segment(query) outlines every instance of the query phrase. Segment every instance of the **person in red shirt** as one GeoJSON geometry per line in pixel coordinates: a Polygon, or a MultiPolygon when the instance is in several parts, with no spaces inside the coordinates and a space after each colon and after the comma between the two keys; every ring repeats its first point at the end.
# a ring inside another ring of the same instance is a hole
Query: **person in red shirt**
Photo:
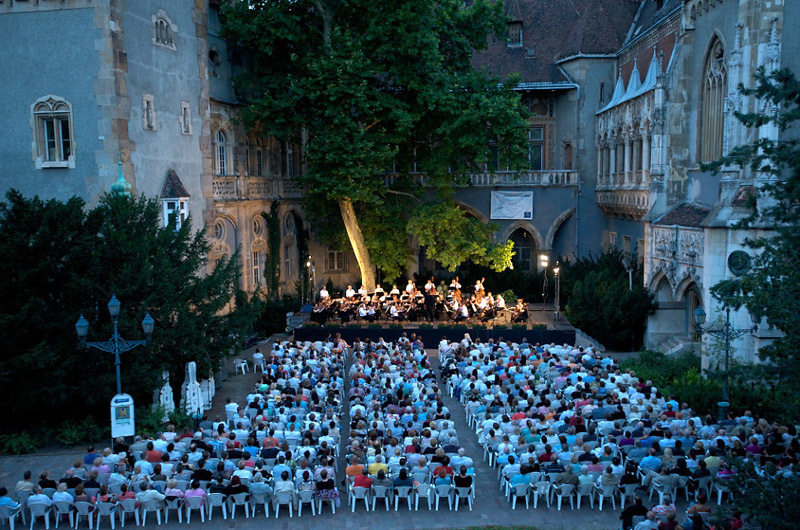
{"type": "Polygon", "coordinates": [[[154,449],[154,446],[152,442],[148,442],[147,447],[145,458],[146,461],[152,463],[160,463],[162,459],[162,452],[158,450],[154,449]]]}
{"type": "Polygon", "coordinates": [[[363,468],[361,475],[355,477],[353,484],[354,487],[358,487],[371,488],[372,484],[372,480],[369,477],[367,468],[363,468]]]}

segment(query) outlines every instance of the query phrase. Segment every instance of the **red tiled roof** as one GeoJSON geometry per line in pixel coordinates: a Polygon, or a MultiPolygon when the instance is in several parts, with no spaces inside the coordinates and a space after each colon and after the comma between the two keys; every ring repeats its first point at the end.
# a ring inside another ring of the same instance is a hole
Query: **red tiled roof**
{"type": "Polygon", "coordinates": [[[614,54],[622,45],[638,8],[640,0],[511,0],[506,3],[506,11],[512,19],[521,19],[523,23],[523,46],[510,48],[505,42],[491,40],[487,49],[476,54],[473,60],[473,64],[503,78],[518,72],[525,83],[556,83],[568,81],[555,65],[557,60],[577,54],[614,54]]]}
{"type": "Polygon", "coordinates": [[[170,169],[167,174],[161,191],[160,198],[181,198],[190,197],[189,193],[184,186],[174,170],[170,169]]]}
{"type": "Polygon", "coordinates": [[[683,204],[674,208],[653,224],[658,225],[672,226],[676,225],[680,226],[697,228],[701,227],[702,223],[709,214],[710,209],[696,204],[683,204]]]}

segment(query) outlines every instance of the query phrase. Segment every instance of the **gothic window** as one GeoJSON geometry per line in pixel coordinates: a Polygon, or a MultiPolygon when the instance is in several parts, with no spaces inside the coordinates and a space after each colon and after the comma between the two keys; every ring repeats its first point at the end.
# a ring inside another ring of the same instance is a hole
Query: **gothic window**
{"type": "Polygon", "coordinates": [[[177,31],[177,27],[172,22],[164,10],[160,10],[151,17],[154,32],[152,40],[153,44],[159,46],[168,48],[174,50],[176,49],[175,42],[175,35],[177,31]]]}
{"type": "Polygon", "coordinates": [[[699,161],[707,162],[720,158],[722,154],[724,127],[724,118],[723,109],[727,88],[726,54],[721,41],[716,37],[712,42],[707,57],[702,80],[701,97],[701,114],[699,132],[700,140],[699,161]]]}
{"type": "Polygon", "coordinates": [[[259,214],[254,218],[253,223],[253,232],[256,237],[260,237],[264,231],[264,224],[262,216],[259,214]]]}
{"type": "Polygon", "coordinates": [[[215,147],[216,169],[218,175],[224,175],[228,174],[229,164],[227,137],[224,131],[218,130],[216,137],[215,147]]]}
{"type": "Polygon", "coordinates": [[[260,285],[262,282],[262,272],[264,260],[264,250],[254,250],[252,254],[252,263],[253,281],[255,285],[260,285]]]}
{"type": "Polygon", "coordinates": [[[515,254],[512,259],[514,269],[523,272],[530,272],[534,262],[533,258],[535,255],[536,246],[532,235],[522,228],[518,228],[508,239],[513,242],[515,254]]]}
{"type": "Polygon", "coordinates": [[[74,167],[73,125],[71,108],[70,104],[60,98],[53,96],[49,96],[36,102],[33,106],[34,130],[37,158],[37,167],[74,167]]]}

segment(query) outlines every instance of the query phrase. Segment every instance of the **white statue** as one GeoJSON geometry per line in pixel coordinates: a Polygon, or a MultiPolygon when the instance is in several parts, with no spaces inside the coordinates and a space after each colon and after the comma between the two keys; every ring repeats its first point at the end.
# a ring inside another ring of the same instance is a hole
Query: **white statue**
{"type": "Polygon", "coordinates": [[[173,393],[173,390],[170,385],[169,380],[169,371],[162,371],[162,380],[165,382],[160,391],[159,403],[164,410],[164,417],[162,421],[166,422],[169,421],[169,416],[175,409],[175,405],[173,393]]]}
{"type": "Polygon", "coordinates": [[[185,385],[185,400],[184,404],[186,412],[194,418],[201,418],[204,410],[201,393],[201,387],[196,378],[196,363],[192,361],[187,364],[187,379],[185,385]]]}

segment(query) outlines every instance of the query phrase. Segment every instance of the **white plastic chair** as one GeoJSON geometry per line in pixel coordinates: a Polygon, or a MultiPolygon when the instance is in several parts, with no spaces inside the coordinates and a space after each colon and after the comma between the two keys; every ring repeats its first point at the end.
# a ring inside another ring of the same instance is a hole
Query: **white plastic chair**
{"type": "Polygon", "coordinates": [[[710,497],[711,477],[702,477],[697,480],[697,486],[695,489],[695,500],[697,503],[697,496],[701,491],[705,491],[706,495],[710,497]]]}
{"type": "Polygon", "coordinates": [[[154,512],[156,516],[159,527],[161,524],[161,515],[164,508],[164,504],[162,500],[151,499],[141,503],[141,509],[142,513],[141,524],[142,526],[146,526],[146,520],[148,512],[154,512]]]}
{"type": "Polygon", "coordinates": [[[580,509],[581,505],[581,501],[583,496],[588,496],[590,503],[590,508],[593,509],[595,489],[595,485],[592,483],[579,483],[576,493],[577,501],[577,508],[580,509]]]}
{"type": "Polygon", "coordinates": [[[165,499],[165,523],[168,523],[169,515],[171,509],[177,511],[179,523],[182,523],[183,499],[179,498],[174,498],[170,499],[165,499]]]}
{"type": "Polygon", "coordinates": [[[20,507],[20,511],[18,512],[21,516],[23,524],[27,524],[26,512],[27,510],[27,502],[32,493],[27,491],[15,491],[19,501],[20,507]]]}
{"type": "Polygon", "coordinates": [[[605,497],[611,499],[613,509],[616,510],[616,493],[618,489],[616,485],[603,485],[597,487],[598,498],[599,502],[599,510],[602,511],[605,497]]]}
{"type": "MultiPolygon", "coordinates": [[[[91,530],[94,515],[95,507],[91,503],[84,501],[74,502],[75,511],[76,509],[75,518],[75,526],[76,530],[80,525],[81,517],[86,517],[88,521],[89,527],[91,530]]],[[[137,518],[137,526],[138,524],[138,516],[137,518]]]]}
{"type": "Polygon", "coordinates": [[[207,495],[207,501],[209,520],[212,520],[213,510],[214,507],[221,507],[223,515],[223,519],[227,519],[227,504],[225,499],[225,495],[221,493],[212,493],[207,495]]]}
{"type": "Polygon", "coordinates": [[[22,505],[12,510],[9,506],[0,506],[0,522],[8,521],[9,523],[10,530],[15,530],[15,519],[19,516],[22,511],[22,505]]]}
{"type": "Polygon", "coordinates": [[[398,511],[398,508],[400,499],[406,499],[409,511],[411,510],[412,506],[412,496],[413,488],[410,486],[399,486],[395,488],[394,500],[395,502],[395,511],[398,511]]]}
{"type": "Polygon", "coordinates": [[[473,486],[466,487],[455,487],[454,501],[455,507],[455,511],[458,511],[459,503],[461,499],[465,499],[470,511],[472,511],[472,502],[474,491],[473,486]]]}
{"type": "Polygon", "coordinates": [[[731,502],[733,499],[733,493],[729,487],[723,483],[719,481],[714,483],[714,487],[717,493],[717,504],[720,505],[722,504],[722,500],[723,494],[727,493],[728,497],[728,502],[731,502]]]}
{"type": "Polygon", "coordinates": [[[302,517],[303,504],[311,504],[312,516],[316,516],[316,501],[314,497],[314,490],[303,490],[298,492],[298,498],[297,502],[298,506],[298,517],[302,517]]]}
{"type": "Polygon", "coordinates": [[[186,511],[187,524],[191,524],[191,512],[194,510],[199,510],[201,518],[201,522],[205,523],[205,517],[206,503],[204,498],[200,497],[190,497],[185,500],[184,504],[186,511]]]}
{"type": "Polygon", "coordinates": [[[632,503],[635,497],[635,493],[638,487],[638,484],[634,483],[632,484],[626,484],[620,486],[621,510],[625,510],[625,503],[627,498],[630,498],[632,503]]]}
{"type": "Polygon", "coordinates": [[[237,359],[235,362],[235,372],[237,375],[239,371],[241,371],[243,375],[249,371],[249,367],[247,361],[244,359],[237,359]]]}
{"type": "Polygon", "coordinates": [[[550,492],[551,484],[546,481],[538,481],[535,485],[531,493],[533,495],[534,507],[535,510],[538,506],[538,501],[539,497],[543,495],[545,498],[548,509],[550,506],[550,492]]]}
{"type": "Polygon", "coordinates": [[[375,511],[376,505],[378,499],[384,499],[385,507],[388,512],[390,508],[390,499],[391,489],[387,487],[383,486],[372,486],[372,511],[375,511]]]}
{"type": "Polygon", "coordinates": [[[121,527],[124,528],[125,524],[126,514],[133,514],[135,520],[136,526],[140,526],[139,525],[140,518],[139,511],[136,506],[136,499],[126,499],[118,502],[118,507],[117,512],[119,516],[121,527]]]}
{"type": "Polygon", "coordinates": [[[38,517],[42,517],[45,521],[46,529],[49,530],[50,518],[50,513],[53,508],[42,503],[36,503],[30,504],[29,502],[28,506],[29,512],[31,518],[30,529],[32,530],[35,522],[38,517]]]}
{"type": "Polygon", "coordinates": [[[526,509],[529,509],[530,493],[531,487],[531,483],[522,483],[520,484],[514,484],[512,488],[509,493],[511,497],[512,506],[512,510],[516,510],[516,504],[519,497],[524,497],[525,499],[526,509]]]}
{"type": "Polygon", "coordinates": [[[441,498],[446,498],[448,502],[449,511],[453,509],[452,504],[452,485],[439,485],[435,487],[435,508],[437,512],[439,509],[439,502],[441,498]]]}
{"type": "Polygon", "coordinates": [[[416,486],[415,503],[415,511],[418,511],[419,501],[421,497],[427,499],[428,507],[429,510],[432,510],[432,497],[433,487],[429,484],[423,484],[421,483],[416,486]]]}
{"type": "Polygon", "coordinates": [[[354,512],[357,500],[362,499],[364,500],[365,507],[366,511],[369,511],[369,488],[361,487],[353,487],[351,493],[351,512],[354,512]]]}
{"type": "Polygon", "coordinates": [[[235,519],[236,507],[238,506],[242,506],[245,512],[246,518],[249,518],[249,506],[247,498],[249,493],[243,492],[244,493],[233,494],[228,497],[228,501],[231,507],[231,513],[232,519],[235,519]]]}
{"type": "Polygon", "coordinates": [[[96,521],[95,530],[99,529],[102,516],[107,516],[109,520],[111,528],[113,530],[115,529],[115,524],[117,504],[110,502],[98,502],[96,505],[96,514],[95,512],[96,521]]]}
{"type": "Polygon", "coordinates": [[[275,517],[278,519],[281,505],[285,505],[288,506],[290,518],[293,516],[293,512],[294,496],[293,492],[281,491],[276,494],[274,498],[275,506],[274,508],[275,512],[275,517]]]}
{"type": "Polygon", "coordinates": [[[557,508],[559,512],[561,509],[562,501],[565,497],[569,499],[571,509],[574,510],[574,502],[573,493],[576,487],[572,484],[562,484],[559,486],[554,486],[553,491],[557,496],[557,508]]]}
{"type": "Polygon", "coordinates": [[[63,514],[68,516],[70,528],[74,526],[74,515],[72,506],[72,502],[66,501],[54,501],[53,504],[53,513],[55,521],[55,528],[58,528],[60,520],[63,514]]]}
{"type": "Polygon", "coordinates": [[[267,493],[251,494],[250,500],[251,506],[251,514],[255,517],[256,510],[257,506],[262,505],[264,508],[266,518],[270,517],[269,516],[269,508],[270,500],[267,493]]]}

